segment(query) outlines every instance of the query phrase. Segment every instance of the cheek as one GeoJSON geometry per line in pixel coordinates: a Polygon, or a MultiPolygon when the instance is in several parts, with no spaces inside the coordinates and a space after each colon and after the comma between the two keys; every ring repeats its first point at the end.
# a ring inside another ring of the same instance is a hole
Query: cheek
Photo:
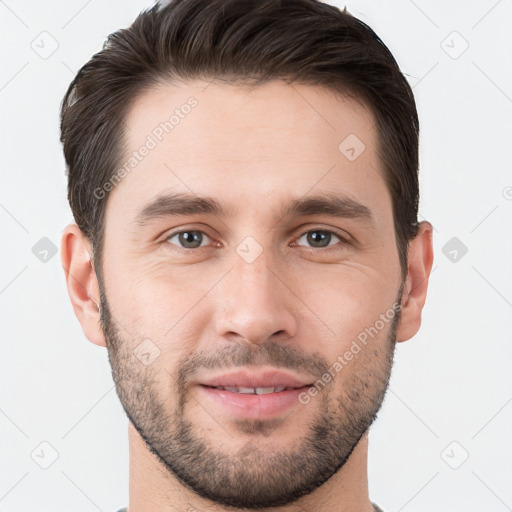
{"type": "Polygon", "coordinates": [[[302,295],[306,304],[316,319],[316,324],[322,326],[323,335],[317,338],[318,343],[328,359],[335,360],[338,355],[343,354],[357,338],[364,339],[364,333],[370,329],[376,340],[388,333],[389,319],[382,324],[381,315],[385,315],[392,307],[396,297],[397,283],[385,274],[381,274],[367,267],[345,267],[327,269],[323,275],[317,273],[308,279],[307,275],[302,278],[302,295]],[[374,331],[376,323],[378,334],[374,331]]]}
{"type": "MultiPolygon", "coordinates": [[[[126,318],[139,311],[149,315],[148,319],[163,309],[175,311],[183,297],[183,279],[180,279],[180,269],[169,269],[165,270],[161,264],[150,261],[138,262],[132,262],[121,262],[111,269],[109,276],[109,296],[116,296],[118,312],[126,318]]],[[[192,280],[187,289],[192,292],[196,283],[192,280]]]]}
{"type": "Polygon", "coordinates": [[[123,269],[121,265],[111,270],[107,285],[107,295],[112,315],[123,326],[123,335],[134,349],[145,340],[149,340],[155,344],[160,352],[157,364],[164,364],[170,371],[170,365],[192,353],[199,337],[199,333],[205,328],[209,315],[198,313],[204,310],[208,293],[218,278],[217,273],[210,275],[191,267],[171,268],[157,263],[146,266],[147,270],[123,269]]]}

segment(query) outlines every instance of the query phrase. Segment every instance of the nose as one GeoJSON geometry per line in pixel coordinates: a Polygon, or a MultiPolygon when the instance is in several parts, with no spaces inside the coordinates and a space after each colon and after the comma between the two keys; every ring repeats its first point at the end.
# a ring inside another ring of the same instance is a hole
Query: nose
{"type": "Polygon", "coordinates": [[[297,320],[293,309],[294,301],[294,295],[286,282],[285,276],[279,271],[279,267],[269,261],[264,252],[254,261],[249,264],[235,253],[233,267],[218,286],[218,307],[216,319],[216,330],[218,335],[233,341],[243,340],[252,344],[259,345],[274,337],[284,340],[293,337],[297,331],[297,320]]]}

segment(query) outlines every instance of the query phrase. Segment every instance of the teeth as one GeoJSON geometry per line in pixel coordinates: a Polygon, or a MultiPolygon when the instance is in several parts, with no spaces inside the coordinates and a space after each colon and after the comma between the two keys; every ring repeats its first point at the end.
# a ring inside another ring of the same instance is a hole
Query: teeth
{"type": "Polygon", "coordinates": [[[231,391],[232,391],[244,394],[252,394],[256,391],[255,390],[254,388],[240,387],[232,387],[231,389],[225,388],[227,389],[231,391]]]}
{"type": "Polygon", "coordinates": [[[227,386],[223,387],[221,386],[217,386],[216,389],[224,389],[233,392],[244,394],[256,394],[261,395],[276,392],[280,392],[286,389],[290,389],[292,388],[280,387],[259,387],[255,388],[239,387],[227,386]]]}
{"type": "Polygon", "coordinates": [[[265,394],[272,393],[276,390],[275,389],[274,387],[269,387],[263,388],[265,387],[263,387],[256,388],[256,394],[260,395],[265,394]]]}

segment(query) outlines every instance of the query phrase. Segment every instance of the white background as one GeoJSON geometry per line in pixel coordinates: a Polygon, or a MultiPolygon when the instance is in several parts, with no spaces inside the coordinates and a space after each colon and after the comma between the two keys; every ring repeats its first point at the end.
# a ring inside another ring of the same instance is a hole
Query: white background
{"type": "MultiPolygon", "coordinates": [[[[420,333],[412,340],[398,345],[390,390],[370,436],[369,473],[370,497],[387,512],[484,512],[512,510],[512,342],[512,66],[512,0],[449,1],[397,0],[382,2],[363,0],[346,3],[349,11],[370,25],[390,48],[414,89],[421,125],[421,215],[435,226],[435,262],[420,333]],[[453,262],[446,245],[455,236],[468,252],[453,262]]],[[[45,236],[58,248],[62,230],[72,219],[66,198],[66,182],[58,126],[59,103],[75,73],[100,47],[108,34],[127,25],[150,3],[140,0],[88,0],[50,1],[0,0],[0,143],[1,153],[0,222],[2,242],[0,273],[1,351],[0,368],[0,511],[111,512],[128,503],[128,463],[127,420],[115,393],[106,351],[87,341],[69,303],[58,252],[43,263],[31,250],[45,236]],[[36,450],[42,462],[51,460],[51,448],[41,442],[48,442],[59,454],[49,469],[42,469],[30,456],[36,450]],[[32,48],[43,36],[46,49],[58,43],[56,51],[44,60],[32,48]]]]}

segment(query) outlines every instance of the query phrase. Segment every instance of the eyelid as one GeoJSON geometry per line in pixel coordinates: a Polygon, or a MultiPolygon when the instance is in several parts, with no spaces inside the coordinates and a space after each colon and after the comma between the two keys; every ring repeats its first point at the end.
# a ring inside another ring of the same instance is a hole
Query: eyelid
{"type": "Polygon", "coordinates": [[[353,243],[352,238],[349,234],[330,227],[314,226],[306,229],[302,228],[294,238],[293,244],[295,244],[306,249],[313,251],[321,251],[325,252],[331,249],[335,249],[338,244],[349,244],[353,243]],[[297,240],[298,240],[308,233],[316,231],[333,234],[341,240],[337,244],[329,245],[325,247],[321,247],[319,248],[304,246],[297,244],[297,240]]]}
{"type": "MultiPolygon", "coordinates": [[[[312,251],[321,251],[325,252],[336,247],[339,243],[346,244],[354,243],[352,237],[346,232],[329,227],[325,227],[314,225],[306,228],[302,226],[293,239],[293,244],[312,251]],[[329,245],[325,247],[315,248],[297,244],[297,240],[309,233],[315,231],[319,231],[329,233],[336,236],[341,240],[337,244],[329,245]]],[[[192,231],[201,233],[210,239],[210,241],[219,244],[216,240],[203,229],[201,229],[194,227],[183,227],[172,231],[171,231],[162,237],[162,242],[174,246],[176,249],[187,252],[196,251],[200,249],[205,249],[208,245],[190,249],[182,247],[176,244],[172,244],[167,240],[183,232],[192,231]]]]}
{"type": "Polygon", "coordinates": [[[192,227],[193,228],[183,227],[185,228],[180,228],[169,232],[162,237],[162,242],[167,244],[172,245],[179,250],[185,251],[189,252],[194,250],[203,249],[208,246],[202,246],[192,249],[182,247],[176,244],[169,243],[169,239],[175,236],[185,232],[198,232],[210,239],[210,242],[215,242],[214,238],[207,233],[204,229],[200,229],[192,227]]]}

